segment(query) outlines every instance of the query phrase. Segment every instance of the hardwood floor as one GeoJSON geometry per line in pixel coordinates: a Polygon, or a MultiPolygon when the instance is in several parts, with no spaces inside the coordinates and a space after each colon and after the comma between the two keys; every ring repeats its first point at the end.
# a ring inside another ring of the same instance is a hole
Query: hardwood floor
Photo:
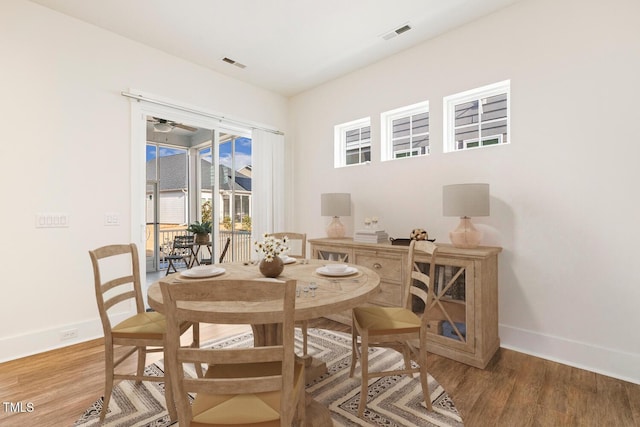
{"type": "MultiPolygon", "coordinates": [[[[482,426],[640,426],[640,386],[509,350],[501,349],[484,371],[435,355],[429,355],[429,371],[452,397],[467,427],[482,426]]],[[[3,403],[0,413],[0,426],[70,426],[103,393],[104,373],[103,349],[101,339],[0,364],[0,398],[3,403]],[[12,402],[15,410],[19,401],[23,403],[23,413],[10,413],[8,407],[12,402]],[[33,412],[28,412],[27,401],[33,403],[33,412]]],[[[203,325],[201,329],[202,340],[233,334],[247,329],[203,325]]],[[[324,319],[311,322],[309,326],[348,332],[350,327],[324,319]]],[[[162,356],[154,355],[148,358],[148,364],[162,356]]]]}

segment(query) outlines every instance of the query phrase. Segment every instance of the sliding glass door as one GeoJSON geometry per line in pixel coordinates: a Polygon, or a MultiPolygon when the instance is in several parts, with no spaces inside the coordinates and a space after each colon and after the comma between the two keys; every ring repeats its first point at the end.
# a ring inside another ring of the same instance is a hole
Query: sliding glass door
{"type": "MultiPolygon", "coordinates": [[[[144,197],[144,226],[142,230],[142,245],[146,250],[146,272],[166,270],[165,256],[169,253],[175,235],[187,233],[186,229],[191,222],[198,221],[212,223],[211,244],[211,255],[201,246],[202,258],[212,256],[214,262],[218,262],[228,238],[229,245],[224,258],[225,262],[251,259],[252,253],[251,230],[252,215],[251,208],[252,193],[251,178],[252,163],[251,129],[220,122],[198,114],[163,106],[152,105],[142,102],[143,105],[133,104],[134,123],[138,116],[136,111],[141,112],[145,126],[145,191],[142,195],[134,184],[134,192],[140,200],[144,197]]],[[[136,148],[133,157],[138,158],[142,151],[136,148]]],[[[138,230],[134,224],[131,234],[136,235],[138,230]]],[[[137,124],[134,131],[143,130],[137,124]]],[[[138,172],[134,170],[132,175],[139,176],[138,172]]]]}
{"type": "Polygon", "coordinates": [[[252,252],[251,231],[252,165],[252,143],[250,138],[221,132],[218,147],[218,175],[217,184],[219,197],[218,212],[220,220],[219,225],[220,246],[224,247],[229,240],[228,250],[225,256],[225,261],[246,261],[251,259],[252,252]]]}
{"type": "Polygon", "coordinates": [[[174,237],[178,235],[185,234],[189,219],[189,201],[191,192],[189,182],[188,150],[182,148],[165,145],[148,143],[146,149],[146,167],[147,189],[145,197],[146,215],[146,235],[147,271],[156,271],[166,268],[165,256],[169,254],[174,237]]]}

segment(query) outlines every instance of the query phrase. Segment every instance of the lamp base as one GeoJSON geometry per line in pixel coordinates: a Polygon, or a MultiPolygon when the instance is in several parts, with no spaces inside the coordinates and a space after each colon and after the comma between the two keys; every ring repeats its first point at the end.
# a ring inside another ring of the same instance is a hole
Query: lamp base
{"type": "Polygon", "coordinates": [[[473,225],[470,217],[461,217],[457,228],[449,233],[450,239],[454,247],[461,248],[474,248],[478,247],[482,236],[482,232],[476,229],[473,225]]]}
{"type": "Polygon", "coordinates": [[[340,221],[339,216],[334,216],[332,220],[326,230],[328,238],[343,238],[345,235],[345,227],[340,221]]]}

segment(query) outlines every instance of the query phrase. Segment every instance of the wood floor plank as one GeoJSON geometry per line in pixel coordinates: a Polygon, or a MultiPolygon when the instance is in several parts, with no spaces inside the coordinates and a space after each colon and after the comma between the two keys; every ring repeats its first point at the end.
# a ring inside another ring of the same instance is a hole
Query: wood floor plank
{"type": "Polygon", "coordinates": [[[551,361],[544,361],[545,370],[544,371],[544,381],[540,393],[540,397],[538,401],[539,405],[548,410],[564,414],[568,413],[567,399],[568,397],[568,381],[571,375],[566,368],[559,364],[551,361]]]}
{"type": "Polygon", "coordinates": [[[505,357],[505,368],[511,370],[514,377],[514,385],[505,403],[504,409],[497,421],[497,425],[507,427],[516,425],[525,427],[535,425],[535,415],[537,411],[537,403],[544,380],[544,364],[540,359],[527,357],[521,353],[510,351],[503,351],[507,357],[505,357]]]}
{"type": "Polygon", "coordinates": [[[599,408],[602,402],[599,402],[597,393],[587,390],[578,386],[570,385],[569,388],[568,400],[570,407],[570,414],[575,418],[577,425],[588,427],[596,427],[608,424],[602,422],[606,420],[599,411],[594,410],[595,408],[599,408]]]}
{"type": "Polygon", "coordinates": [[[632,413],[635,426],[640,426],[640,386],[627,382],[624,383],[626,389],[632,413]]]}
{"type": "MultiPolygon", "coordinates": [[[[541,405],[537,405],[535,414],[534,415],[534,426],[546,427],[575,426],[583,427],[579,424],[578,424],[574,417],[564,412],[557,411],[553,409],[547,408],[541,405]]],[[[489,424],[484,424],[488,426],[489,424]]]]}
{"type": "Polygon", "coordinates": [[[468,418],[468,425],[477,425],[486,420],[499,420],[505,409],[506,405],[515,385],[515,375],[509,371],[502,371],[498,370],[491,373],[491,380],[493,387],[482,392],[476,401],[468,418]]]}
{"type": "Polygon", "coordinates": [[[610,377],[602,376],[598,376],[597,381],[598,395],[600,399],[600,409],[599,413],[602,422],[612,423],[608,425],[625,426],[632,426],[634,422],[634,417],[632,408],[628,393],[624,382],[610,377]]]}

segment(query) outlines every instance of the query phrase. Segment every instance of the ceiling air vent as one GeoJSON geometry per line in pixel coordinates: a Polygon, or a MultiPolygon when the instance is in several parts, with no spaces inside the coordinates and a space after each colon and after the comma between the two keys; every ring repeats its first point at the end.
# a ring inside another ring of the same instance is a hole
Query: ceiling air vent
{"type": "Polygon", "coordinates": [[[240,63],[234,60],[227,57],[223,57],[225,58],[222,58],[222,61],[227,63],[238,67],[243,69],[246,68],[246,65],[240,63]]]}
{"type": "Polygon", "coordinates": [[[408,31],[412,28],[409,24],[405,24],[393,30],[386,33],[381,36],[384,40],[388,40],[408,31]]]}

